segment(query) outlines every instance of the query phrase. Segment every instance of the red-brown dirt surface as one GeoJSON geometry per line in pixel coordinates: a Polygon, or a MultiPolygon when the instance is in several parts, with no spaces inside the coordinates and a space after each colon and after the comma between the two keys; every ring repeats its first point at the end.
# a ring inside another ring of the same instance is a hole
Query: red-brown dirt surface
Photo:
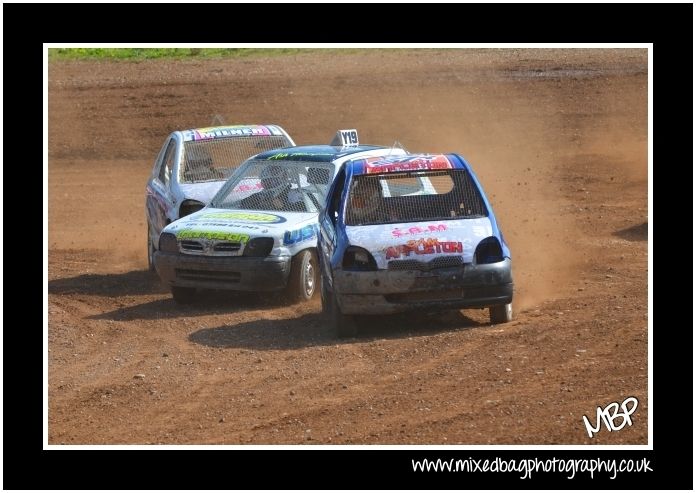
{"type": "Polygon", "coordinates": [[[109,62],[50,62],[48,71],[49,149],[48,176],[48,438],[49,444],[648,444],[648,299],[647,50],[453,49],[447,50],[370,51],[348,54],[308,53],[284,57],[175,61],[109,62]],[[146,271],[145,183],[163,140],[171,130],[210,125],[217,114],[227,123],[280,123],[300,144],[327,143],[338,128],[358,128],[362,142],[388,145],[398,140],[410,151],[459,152],[469,160],[489,195],[513,254],[516,321],[490,326],[486,311],[470,310],[427,316],[402,315],[367,319],[357,339],[333,340],[320,313],[320,300],[286,307],[279,296],[215,293],[192,306],[178,307],[157,278],[146,271]],[[594,424],[596,408],[631,396],[640,400],[630,427],[589,438],[581,418],[588,414],[594,424]]]}

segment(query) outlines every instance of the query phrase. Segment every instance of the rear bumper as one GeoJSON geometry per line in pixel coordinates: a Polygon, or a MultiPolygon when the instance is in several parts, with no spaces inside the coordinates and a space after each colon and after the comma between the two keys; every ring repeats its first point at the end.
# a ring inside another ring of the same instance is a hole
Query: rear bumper
{"type": "Polygon", "coordinates": [[[428,272],[418,271],[389,271],[385,270],[368,272],[338,271],[334,272],[334,288],[341,311],[345,314],[387,314],[412,310],[474,308],[482,308],[510,303],[513,295],[513,287],[510,258],[501,262],[481,265],[467,265],[455,268],[437,269],[428,272]]]}
{"type": "Polygon", "coordinates": [[[273,291],[283,289],[287,284],[290,271],[291,261],[291,256],[261,257],[208,257],[156,251],[154,257],[155,269],[163,282],[170,286],[216,289],[226,289],[244,291],[273,291]]]}

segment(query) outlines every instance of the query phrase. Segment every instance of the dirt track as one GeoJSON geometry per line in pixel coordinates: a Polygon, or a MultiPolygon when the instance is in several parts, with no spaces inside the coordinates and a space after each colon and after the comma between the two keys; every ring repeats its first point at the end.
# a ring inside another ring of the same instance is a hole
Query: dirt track
{"type": "Polygon", "coordinates": [[[423,50],[336,55],[308,54],[276,58],[165,62],[52,62],[49,66],[48,281],[49,444],[593,444],[647,444],[647,305],[648,230],[647,149],[647,50],[541,50],[423,50]],[[454,312],[429,317],[399,316],[368,319],[359,338],[336,342],[325,331],[319,300],[287,307],[276,297],[217,293],[191,307],[179,307],[146,267],[144,187],[158,149],[170,130],[210,125],[217,114],[229,123],[278,123],[288,130],[299,144],[327,143],[337,128],[358,128],[362,143],[389,144],[398,139],[409,151],[458,152],[469,159],[490,197],[513,254],[516,321],[490,327],[485,310],[454,312]],[[588,438],[581,415],[594,416],[596,408],[632,396],[640,399],[632,426],[588,438]]]}

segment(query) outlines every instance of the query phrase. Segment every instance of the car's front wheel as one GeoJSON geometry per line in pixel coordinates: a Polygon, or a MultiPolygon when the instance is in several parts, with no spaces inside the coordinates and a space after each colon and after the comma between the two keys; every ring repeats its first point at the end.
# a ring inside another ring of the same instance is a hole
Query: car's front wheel
{"type": "Polygon", "coordinates": [[[508,304],[492,306],[489,308],[490,322],[493,324],[497,324],[509,322],[513,319],[512,303],[506,303],[508,304]]]}
{"type": "Polygon", "coordinates": [[[172,286],[171,290],[174,301],[178,304],[189,304],[193,303],[195,297],[196,289],[190,287],[172,286]]]}
{"type": "Polygon", "coordinates": [[[289,299],[294,302],[310,300],[315,295],[318,272],[316,255],[310,250],[305,250],[296,255],[292,262],[290,275],[287,288],[287,294],[289,299]]]}

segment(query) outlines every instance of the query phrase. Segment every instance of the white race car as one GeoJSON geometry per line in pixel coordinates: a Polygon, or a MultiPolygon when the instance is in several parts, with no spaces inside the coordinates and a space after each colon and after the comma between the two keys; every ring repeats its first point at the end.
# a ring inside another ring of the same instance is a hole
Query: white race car
{"type": "Polygon", "coordinates": [[[318,214],[324,207],[329,186],[346,161],[370,157],[406,155],[403,148],[360,145],[355,130],[339,131],[332,145],[300,146],[268,151],[252,157],[242,164],[206,207],[165,227],[159,238],[159,247],[154,256],[154,263],[161,280],[170,287],[176,303],[192,302],[197,288],[261,291],[285,290],[291,300],[300,301],[312,298],[318,281],[317,246],[318,214]]]}
{"type": "Polygon", "coordinates": [[[146,200],[148,264],[150,269],[154,269],[152,261],[161,230],[168,224],[204,207],[234,171],[245,159],[262,151],[296,145],[284,129],[276,125],[236,125],[193,129],[173,132],[167,137],[155,162],[152,173],[146,187],[146,200]]]}

